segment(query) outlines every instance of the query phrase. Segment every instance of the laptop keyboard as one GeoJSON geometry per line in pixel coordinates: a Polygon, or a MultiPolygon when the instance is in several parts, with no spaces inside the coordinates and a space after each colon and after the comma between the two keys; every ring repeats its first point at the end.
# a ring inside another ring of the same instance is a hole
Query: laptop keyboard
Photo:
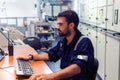
{"type": "Polygon", "coordinates": [[[32,76],[30,75],[34,74],[34,73],[33,69],[29,61],[23,60],[15,60],[15,65],[16,71],[16,75],[23,76],[32,76]]]}

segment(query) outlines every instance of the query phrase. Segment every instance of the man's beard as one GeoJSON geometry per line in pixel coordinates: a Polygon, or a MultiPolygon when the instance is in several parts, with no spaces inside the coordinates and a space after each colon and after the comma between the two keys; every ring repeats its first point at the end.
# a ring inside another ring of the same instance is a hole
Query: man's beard
{"type": "Polygon", "coordinates": [[[65,33],[63,33],[59,30],[58,30],[60,38],[61,37],[66,37],[70,35],[70,30],[69,30],[65,33]]]}

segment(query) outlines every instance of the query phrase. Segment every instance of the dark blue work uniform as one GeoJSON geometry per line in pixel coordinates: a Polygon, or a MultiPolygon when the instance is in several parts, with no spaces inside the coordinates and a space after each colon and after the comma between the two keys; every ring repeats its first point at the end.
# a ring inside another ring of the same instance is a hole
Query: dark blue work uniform
{"type": "Polygon", "coordinates": [[[84,36],[81,33],[81,31],[80,33],[77,29],[76,34],[73,39],[71,43],[68,45],[66,45],[67,41],[66,38],[61,39],[56,46],[49,50],[48,53],[50,61],[54,61],[55,62],[60,59],[61,59],[61,62],[60,66],[62,70],[63,69],[67,67],[72,64],[77,64],[81,69],[81,73],[78,74],[66,79],[61,79],[64,80],[91,80],[91,69],[93,64],[94,58],[94,50],[91,42],[89,38],[83,38],[78,45],[76,50],[74,50],[74,48],[78,40],[81,36],[84,36]],[[87,59],[84,59],[85,58],[87,59]]]}

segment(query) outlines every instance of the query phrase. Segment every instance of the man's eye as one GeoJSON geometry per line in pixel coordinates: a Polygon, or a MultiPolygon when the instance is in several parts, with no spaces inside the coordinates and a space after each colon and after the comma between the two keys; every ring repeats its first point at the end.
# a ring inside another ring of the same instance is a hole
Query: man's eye
{"type": "Polygon", "coordinates": [[[57,25],[61,26],[64,24],[60,23],[57,25]]]}

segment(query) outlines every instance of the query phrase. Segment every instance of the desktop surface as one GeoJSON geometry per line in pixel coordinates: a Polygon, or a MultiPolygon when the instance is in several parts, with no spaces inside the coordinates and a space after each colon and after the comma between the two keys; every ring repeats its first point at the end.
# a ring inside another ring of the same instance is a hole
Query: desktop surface
{"type": "MultiPolygon", "coordinates": [[[[23,80],[27,80],[29,78],[25,79],[27,78],[24,79],[24,77],[16,76],[15,68],[14,64],[14,60],[15,60],[17,56],[21,55],[36,54],[38,53],[34,50],[34,49],[27,45],[15,45],[14,48],[14,56],[5,56],[5,58],[0,61],[0,76],[1,76],[0,80],[19,80],[19,79],[23,80]]],[[[52,73],[52,72],[45,62],[43,61],[32,61],[31,64],[35,73],[39,73],[43,74],[44,73],[45,74],[52,73]]],[[[7,48],[4,49],[7,50],[7,48]]]]}

